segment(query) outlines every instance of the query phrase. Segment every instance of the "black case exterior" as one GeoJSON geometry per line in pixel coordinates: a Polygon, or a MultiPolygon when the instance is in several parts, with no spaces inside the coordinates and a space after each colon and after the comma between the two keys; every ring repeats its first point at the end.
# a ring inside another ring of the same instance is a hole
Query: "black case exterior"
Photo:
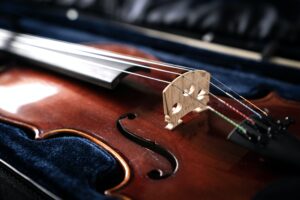
{"type": "Polygon", "coordinates": [[[3,200],[33,200],[31,199],[40,200],[47,200],[58,199],[58,197],[57,197],[39,185],[37,184],[20,172],[18,171],[7,163],[1,160],[0,161],[0,199],[3,200]]]}

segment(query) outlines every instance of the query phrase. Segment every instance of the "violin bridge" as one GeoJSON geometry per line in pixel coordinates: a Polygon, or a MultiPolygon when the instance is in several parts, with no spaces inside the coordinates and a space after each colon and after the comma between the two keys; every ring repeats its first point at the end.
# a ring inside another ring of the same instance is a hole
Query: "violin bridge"
{"type": "Polygon", "coordinates": [[[175,79],[164,89],[162,94],[163,98],[163,105],[165,117],[167,124],[165,128],[172,130],[182,122],[182,118],[191,111],[200,112],[204,111],[207,107],[207,104],[209,100],[209,91],[210,75],[208,72],[201,70],[197,70],[193,71],[189,71],[181,75],[175,79]]]}

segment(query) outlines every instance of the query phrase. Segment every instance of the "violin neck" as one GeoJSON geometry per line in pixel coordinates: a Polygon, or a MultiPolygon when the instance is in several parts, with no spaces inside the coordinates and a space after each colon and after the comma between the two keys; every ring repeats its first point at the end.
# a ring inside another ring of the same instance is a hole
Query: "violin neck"
{"type": "Polygon", "coordinates": [[[97,51],[97,49],[77,44],[68,43],[60,41],[29,35],[16,33],[8,30],[0,29],[0,50],[29,60],[30,61],[38,64],[37,66],[46,68],[53,71],[64,74],[71,77],[107,88],[112,90],[119,83],[124,71],[130,70],[133,66],[129,64],[116,62],[112,60],[104,59],[100,57],[91,56],[86,50],[90,50],[90,52],[97,51]]]}

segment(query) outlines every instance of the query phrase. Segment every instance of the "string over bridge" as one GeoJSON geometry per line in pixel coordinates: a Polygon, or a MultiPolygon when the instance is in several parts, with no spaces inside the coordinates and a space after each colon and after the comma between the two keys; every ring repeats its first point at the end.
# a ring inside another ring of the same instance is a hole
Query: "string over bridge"
{"type": "Polygon", "coordinates": [[[167,129],[172,130],[182,122],[182,118],[187,114],[192,111],[201,112],[207,108],[207,104],[209,100],[209,91],[210,75],[208,72],[201,70],[196,70],[192,71],[189,71],[181,75],[175,79],[164,89],[162,94],[163,98],[163,104],[165,117],[165,121],[168,123],[166,127],[167,129]]]}

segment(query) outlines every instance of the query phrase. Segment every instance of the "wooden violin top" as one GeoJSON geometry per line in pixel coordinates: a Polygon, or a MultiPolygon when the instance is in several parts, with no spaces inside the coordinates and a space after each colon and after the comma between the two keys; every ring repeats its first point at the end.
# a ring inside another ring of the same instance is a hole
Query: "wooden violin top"
{"type": "MultiPolygon", "coordinates": [[[[2,121],[12,123],[30,129],[37,139],[45,139],[54,136],[58,137],[63,134],[71,134],[90,139],[114,155],[122,168],[124,177],[122,182],[113,188],[107,189],[106,194],[123,198],[144,199],[249,199],[258,191],[274,180],[290,173],[279,169],[275,164],[225,139],[233,127],[208,110],[198,114],[192,113],[184,118],[184,122],[177,128],[171,131],[164,128],[166,124],[164,118],[161,92],[164,87],[159,83],[130,75],[126,77],[115,90],[110,90],[79,81],[74,79],[32,66],[14,65],[0,72],[0,116],[2,121]],[[146,143],[142,138],[152,141],[156,143],[146,143]]],[[[300,120],[300,103],[284,100],[274,93],[270,93],[267,97],[251,101],[261,108],[267,108],[274,118],[282,118],[286,116],[291,116],[295,118],[296,122],[300,120]]],[[[133,55],[154,58],[131,48],[126,48],[114,45],[108,45],[103,48],[133,55]]],[[[300,123],[295,123],[290,127],[289,132],[294,133],[299,133],[300,123]]],[[[237,116],[228,109],[224,108],[222,112],[234,119],[238,120],[237,116]]],[[[235,106],[240,107],[234,100],[222,97],[227,102],[235,106]]],[[[165,75],[152,71],[141,73],[148,74],[155,73],[163,78],[165,75]]],[[[218,106],[213,100],[210,104],[218,106]]]]}

